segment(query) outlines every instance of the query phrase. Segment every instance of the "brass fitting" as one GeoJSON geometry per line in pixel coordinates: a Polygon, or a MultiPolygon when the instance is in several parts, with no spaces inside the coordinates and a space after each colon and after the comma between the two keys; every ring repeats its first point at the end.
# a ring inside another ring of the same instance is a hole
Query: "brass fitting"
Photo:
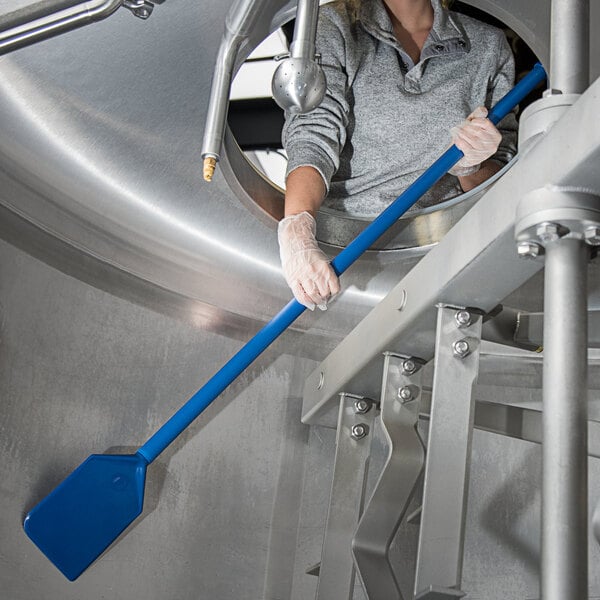
{"type": "Polygon", "coordinates": [[[204,158],[203,167],[203,176],[205,181],[211,182],[215,171],[217,162],[216,158],[208,156],[208,157],[204,158]]]}

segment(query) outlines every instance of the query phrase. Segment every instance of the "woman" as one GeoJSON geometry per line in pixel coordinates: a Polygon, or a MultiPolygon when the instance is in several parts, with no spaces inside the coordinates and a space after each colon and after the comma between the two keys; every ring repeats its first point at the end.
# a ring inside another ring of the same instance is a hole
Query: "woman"
{"type": "Polygon", "coordinates": [[[453,142],[463,151],[464,157],[415,207],[429,206],[478,186],[501,168],[514,155],[517,123],[512,113],[496,128],[486,117],[488,109],[514,85],[514,59],[502,31],[464,15],[448,11],[442,0],[338,0],[320,7],[317,46],[327,80],[327,93],[320,107],[305,115],[287,115],[282,138],[289,158],[286,182],[285,217],[280,223],[278,233],[284,275],[297,300],[309,308],[326,308],[327,301],[339,291],[339,281],[315,239],[315,214],[322,203],[335,210],[359,216],[375,216],[383,210],[453,142]]]}

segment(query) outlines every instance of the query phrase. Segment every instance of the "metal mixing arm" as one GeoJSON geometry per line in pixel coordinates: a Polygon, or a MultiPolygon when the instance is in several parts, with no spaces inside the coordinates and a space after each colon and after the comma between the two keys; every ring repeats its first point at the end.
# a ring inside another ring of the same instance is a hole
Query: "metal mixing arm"
{"type": "MultiPolygon", "coordinates": [[[[230,11],[226,21],[226,26],[217,57],[213,78],[201,156],[204,160],[204,180],[211,181],[220,155],[226,122],[231,84],[235,71],[241,48],[260,23],[265,21],[268,16],[284,8],[290,2],[283,0],[239,0],[230,11]]],[[[275,73],[272,87],[275,100],[283,108],[292,112],[307,112],[317,106],[324,96],[326,85],[324,74],[315,57],[315,42],[319,0],[298,0],[294,38],[290,50],[290,56],[284,60],[275,73]]]]}

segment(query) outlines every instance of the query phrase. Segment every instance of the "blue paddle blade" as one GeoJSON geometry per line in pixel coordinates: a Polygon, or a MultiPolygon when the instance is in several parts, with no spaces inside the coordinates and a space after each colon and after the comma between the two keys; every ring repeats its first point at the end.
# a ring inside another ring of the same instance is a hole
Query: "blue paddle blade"
{"type": "Polygon", "coordinates": [[[24,529],[29,537],[47,557],[69,580],[73,581],[111,544],[142,511],[147,462],[141,455],[91,455],[46,497],[29,512],[24,521],[24,529]]]}

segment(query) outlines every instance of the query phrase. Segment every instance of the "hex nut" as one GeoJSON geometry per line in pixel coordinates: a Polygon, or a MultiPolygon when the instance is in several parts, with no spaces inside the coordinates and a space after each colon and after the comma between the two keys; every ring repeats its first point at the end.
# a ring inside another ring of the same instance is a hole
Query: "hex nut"
{"type": "Polygon", "coordinates": [[[543,250],[541,245],[535,242],[527,241],[519,242],[517,246],[517,251],[520,258],[530,259],[534,259],[541,255],[543,250]]]}
{"type": "Polygon", "coordinates": [[[459,328],[463,327],[467,327],[472,324],[472,320],[471,313],[466,310],[460,310],[455,313],[455,320],[459,328]]]}
{"type": "Polygon", "coordinates": [[[372,404],[371,401],[364,399],[357,399],[354,404],[355,412],[358,414],[364,414],[368,412],[371,408],[372,404]]]}
{"type": "Polygon", "coordinates": [[[595,246],[600,246],[600,227],[596,226],[590,226],[585,229],[584,234],[584,238],[586,242],[590,245],[595,246]]]}
{"type": "Polygon", "coordinates": [[[404,402],[407,402],[413,399],[413,393],[410,387],[408,386],[403,386],[405,387],[401,387],[398,391],[398,398],[404,402]]]}
{"type": "Polygon", "coordinates": [[[552,242],[558,240],[560,237],[559,228],[559,224],[549,222],[545,222],[538,225],[536,229],[536,234],[539,239],[544,243],[552,242]]]}
{"type": "Polygon", "coordinates": [[[418,369],[418,366],[416,362],[411,359],[406,359],[402,364],[402,370],[403,374],[411,375],[415,373],[418,369]]]}
{"type": "Polygon", "coordinates": [[[355,424],[351,429],[351,436],[354,440],[358,440],[362,439],[368,435],[369,427],[365,424],[355,424]]]}
{"type": "Polygon", "coordinates": [[[469,355],[471,351],[468,341],[464,339],[456,341],[453,345],[453,351],[454,355],[460,358],[464,358],[469,355]]]}

